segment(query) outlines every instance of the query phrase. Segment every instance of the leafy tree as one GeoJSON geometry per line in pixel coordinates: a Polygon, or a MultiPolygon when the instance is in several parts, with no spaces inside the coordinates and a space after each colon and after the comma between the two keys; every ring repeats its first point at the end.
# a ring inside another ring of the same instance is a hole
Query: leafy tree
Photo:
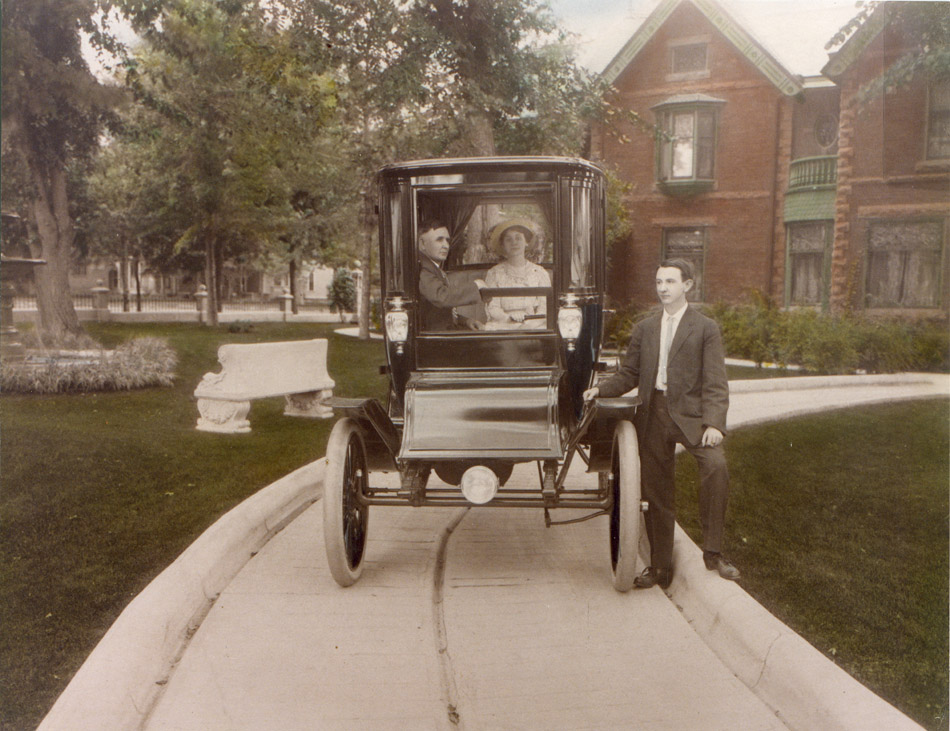
{"type": "Polygon", "coordinates": [[[510,154],[548,153],[577,154],[583,145],[585,121],[597,105],[603,89],[576,64],[568,36],[558,26],[547,5],[536,0],[433,0],[416,2],[413,9],[425,30],[426,55],[432,59],[430,84],[437,110],[455,123],[458,133],[449,150],[454,154],[490,155],[499,152],[510,154]]]}
{"type": "Polygon", "coordinates": [[[950,12],[945,2],[885,2],[879,0],[858,3],[859,12],[826,43],[826,51],[841,46],[868,22],[882,22],[902,28],[905,37],[915,39],[910,49],[887,67],[882,74],[868,82],[857,91],[856,100],[860,104],[866,104],[876,97],[891,90],[909,84],[918,74],[933,78],[945,78],[950,76],[950,12]],[[882,15],[872,21],[878,13],[882,15]]]}
{"type": "Polygon", "coordinates": [[[97,48],[115,48],[115,42],[101,24],[99,0],[6,0],[2,9],[0,84],[2,91],[2,131],[4,176],[12,165],[18,166],[26,183],[23,199],[27,204],[30,254],[48,262],[34,271],[41,328],[55,338],[82,332],[70,295],[68,278],[77,231],[71,213],[70,172],[97,148],[98,137],[120,95],[119,90],[101,85],[92,75],[81,53],[81,31],[87,34],[97,48]]]}
{"type": "MultiPolygon", "coordinates": [[[[374,191],[373,177],[378,167],[396,159],[436,154],[448,126],[434,114],[427,81],[431,62],[419,40],[420,30],[413,15],[405,12],[405,4],[396,0],[285,0],[294,27],[312,43],[326,49],[338,86],[338,117],[342,135],[338,163],[346,171],[345,182],[335,206],[339,226],[334,227],[337,239],[353,242],[349,254],[362,260],[364,282],[371,282],[375,258],[374,191]]],[[[360,326],[360,336],[369,338],[370,286],[363,287],[360,326]]]]}
{"type": "Polygon", "coordinates": [[[160,14],[135,16],[146,43],[127,64],[125,80],[148,110],[127,129],[126,145],[147,148],[161,175],[143,182],[142,196],[157,203],[151,218],[158,241],[174,241],[173,253],[202,252],[212,320],[216,323],[224,260],[240,257],[255,261],[288,249],[288,242],[299,241],[301,217],[293,202],[333,183],[333,162],[328,144],[322,142],[325,124],[335,105],[335,84],[313,55],[314,45],[302,49],[294,33],[287,31],[270,5],[253,0],[217,2],[210,0],[169,0],[160,14]]]}
{"type": "MultiPolygon", "coordinates": [[[[87,221],[89,252],[100,257],[125,261],[131,258],[136,279],[134,291],[140,294],[139,263],[154,271],[200,271],[203,260],[184,252],[175,256],[174,248],[175,238],[164,229],[162,197],[158,183],[165,180],[165,171],[160,167],[161,159],[146,136],[133,136],[130,132],[133,127],[127,123],[124,133],[112,139],[100,150],[86,177],[86,190],[91,203],[87,221]]],[[[131,109],[124,116],[129,120],[141,120],[141,110],[131,109]]],[[[126,292],[132,289],[130,282],[124,282],[126,292]]]]}
{"type": "MultiPolygon", "coordinates": [[[[347,206],[359,240],[365,281],[370,282],[375,247],[373,240],[373,174],[381,165],[399,159],[439,155],[560,153],[576,154],[584,143],[583,120],[599,102],[594,82],[575,65],[566,36],[557,31],[552,16],[536,0],[445,0],[400,2],[396,0],[286,0],[295,23],[328,48],[339,83],[340,115],[346,141],[344,149],[357,193],[347,206]]],[[[369,337],[370,288],[364,287],[360,336],[369,337]]]]}

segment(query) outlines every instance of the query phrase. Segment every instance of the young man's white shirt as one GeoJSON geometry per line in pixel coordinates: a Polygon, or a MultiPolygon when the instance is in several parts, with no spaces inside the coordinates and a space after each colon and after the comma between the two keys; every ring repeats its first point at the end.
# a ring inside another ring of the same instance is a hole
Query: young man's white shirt
{"type": "MultiPolygon", "coordinates": [[[[670,346],[680,322],[688,306],[688,303],[683,303],[679,310],[671,315],[664,308],[661,318],[660,341],[660,354],[668,352],[670,346]],[[669,324],[670,319],[673,321],[672,330],[669,324]]],[[[667,377],[666,368],[658,368],[655,388],[665,392],[667,389],[667,377]]]]}

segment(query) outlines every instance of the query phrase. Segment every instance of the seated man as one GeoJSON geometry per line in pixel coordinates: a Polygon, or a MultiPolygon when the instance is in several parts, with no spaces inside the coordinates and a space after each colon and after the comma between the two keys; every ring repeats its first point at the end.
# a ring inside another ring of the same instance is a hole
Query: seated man
{"type": "Polygon", "coordinates": [[[447,227],[436,219],[431,219],[420,225],[418,243],[420,258],[419,288],[424,325],[427,330],[449,330],[458,325],[480,330],[484,326],[476,320],[457,316],[453,308],[464,305],[476,304],[481,301],[480,290],[486,286],[484,280],[464,281],[452,281],[442,268],[449,252],[450,240],[447,227]]]}

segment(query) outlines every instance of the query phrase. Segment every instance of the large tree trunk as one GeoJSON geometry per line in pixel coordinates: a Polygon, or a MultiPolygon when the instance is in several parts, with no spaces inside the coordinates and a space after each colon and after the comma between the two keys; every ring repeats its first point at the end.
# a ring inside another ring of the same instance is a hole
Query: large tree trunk
{"type": "Polygon", "coordinates": [[[70,216],[65,165],[60,161],[45,167],[30,148],[28,140],[21,139],[17,146],[29,172],[33,188],[31,216],[37,241],[31,241],[31,256],[46,260],[46,265],[34,269],[40,329],[55,342],[67,334],[78,335],[85,333],[74,309],[68,280],[75,230],[70,216]]]}
{"type": "Polygon", "coordinates": [[[471,147],[471,154],[475,156],[492,156],[496,154],[492,121],[487,111],[478,111],[470,114],[468,118],[469,136],[471,147]]]}

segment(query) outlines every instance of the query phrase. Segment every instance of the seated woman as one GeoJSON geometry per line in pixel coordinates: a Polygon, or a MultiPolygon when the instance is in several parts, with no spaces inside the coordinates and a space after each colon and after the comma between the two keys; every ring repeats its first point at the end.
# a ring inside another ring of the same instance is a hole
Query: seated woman
{"type": "MultiPolygon", "coordinates": [[[[551,287],[550,276],[546,270],[528,259],[540,256],[540,246],[535,244],[536,238],[529,221],[518,219],[499,223],[493,230],[491,236],[491,246],[503,259],[486,274],[485,283],[488,288],[499,287],[551,287]]],[[[533,329],[546,327],[546,298],[542,296],[495,297],[486,302],[488,318],[485,329],[533,329]]]]}

